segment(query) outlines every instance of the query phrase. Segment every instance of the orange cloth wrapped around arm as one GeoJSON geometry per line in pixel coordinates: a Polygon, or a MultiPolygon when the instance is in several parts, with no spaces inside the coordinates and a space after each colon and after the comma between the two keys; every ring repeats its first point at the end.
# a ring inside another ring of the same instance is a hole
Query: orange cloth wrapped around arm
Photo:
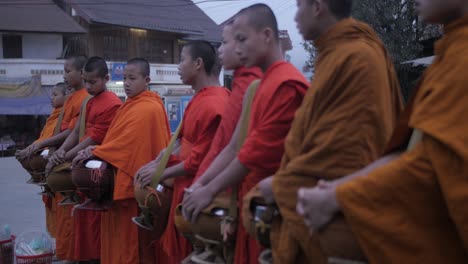
{"type": "Polygon", "coordinates": [[[98,144],[101,144],[111,123],[115,116],[117,111],[122,104],[119,98],[113,92],[105,91],[100,94],[89,101],[86,110],[86,125],[85,138],[89,137],[98,144]]]}
{"type": "Polygon", "coordinates": [[[54,108],[52,112],[49,117],[48,117],[39,137],[36,141],[37,142],[38,142],[53,136],[54,134],[55,128],[56,128],[59,116],[63,108],[59,107],[60,108],[54,108]]]}
{"type": "Polygon", "coordinates": [[[80,112],[82,104],[85,98],[89,96],[88,91],[84,88],[81,89],[77,91],[76,91],[69,96],[66,101],[64,105],[65,110],[63,120],[61,126],[61,131],[67,130],[68,129],[72,130],[74,127],[80,112]]]}
{"type": "Polygon", "coordinates": [[[468,113],[468,102],[466,65],[468,61],[468,16],[444,28],[446,34],[435,46],[436,59],[426,72],[415,98],[414,107],[408,126],[424,133],[422,140],[412,151],[404,153],[398,160],[367,175],[337,187],[337,198],[347,220],[371,263],[468,263],[468,215],[466,211],[468,184],[466,180],[468,176],[468,125],[464,121],[468,113]]]}
{"type": "Polygon", "coordinates": [[[300,187],[314,187],[318,179],[332,180],[345,176],[365,166],[376,159],[382,154],[394,128],[401,109],[401,99],[398,83],[391,60],[382,43],[368,25],[349,19],[340,22],[327,34],[316,42],[320,52],[317,60],[315,77],[301,107],[298,111],[285,143],[285,152],[280,169],[275,173],[273,181],[273,190],[283,218],[293,226],[304,226],[302,217],[296,213],[297,192],[300,187]],[[349,41],[360,37],[363,41],[349,41]]]}
{"type": "Polygon", "coordinates": [[[92,154],[110,163],[117,168],[117,174],[115,179],[114,200],[134,198],[133,182],[133,178],[138,169],[156,157],[162,149],[166,147],[170,138],[170,134],[167,117],[161,97],[152,92],[146,91],[133,98],[129,98],[120,108],[111,124],[102,144],[96,147],[92,154]]]}

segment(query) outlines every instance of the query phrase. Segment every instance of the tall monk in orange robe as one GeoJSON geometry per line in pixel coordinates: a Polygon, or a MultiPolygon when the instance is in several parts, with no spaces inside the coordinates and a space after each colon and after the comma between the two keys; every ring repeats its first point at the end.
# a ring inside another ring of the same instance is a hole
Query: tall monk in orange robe
{"type": "MultiPolygon", "coordinates": [[[[72,160],[80,150],[92,145],[97,145],[101,144],[108,129],[118,109],[122,103],[118,97],[114,93],[107,91],[106,84],[109,79],[107,64],[104,59],[97,57],[92,57],[87,62],[84,68],[83,79],[88,93],[93,96],[87,103],[86,107],[75,123],[73,130],[64,143],[50,158],[51,162],[61,163],[72,160]],[[83,113],[85,116],[84,124],[85,132],[83,138],[79,138],[80,122],[83,113]]],[[[74,257],[73,259],[82,261],[91,260],[95,260],[100,258],[100,233],[101,211],[74,210],[74,220],[75,244],[74,257]]]]}
{"type": "Polygon", "coordinates": [[[468,187],[466,180],[468,176],[468,146],[466,138],[468,127],[464,121],[468,113],[468,94],[466,90],[468,79],[466,68],[468,61],[468,1],[453,1],[417,0],[417,7],[420,17],[428,23],[444,23],[444,36],[435,45],[435,61],[425,72],[412,102],[410,111],[405,111],[410,119],[395,132],[388,150],[393,151],[362,170],[354,173],[340,181],[322,184],[321,188],[302,190],[300,194],[301,200],[299,204],[303,211],[307,222],[313,230],[318,230],[328,222],[339,209],[343,212],[359,244],[371,263],[468,263],[468,216],[466,210],[468,187]],[[410,139],[407,135],[406,131],[412,131],[413,135],[410,139]],[[407,149],[405,153],[398,152],[399,149],[407,149]],[[320,223],[312,219],[321,219],[320,223]]]}
{"type": "Polygon", "coordinates": [[[131,218],[139,215],[139,208],[134,196],[133,177],[139,168],[150,161],[163,149],[167,146],[170,138],[170,132],[167,117],[162,100],[157,94],[148,90],[150,65],[145,59],[136,58],[129,61],[124,70],[124,85],[128,99],[117,112],[101,145],[90,147],[79,153],[73,162],[79,162],[94,157],[100,158],[113,165],[117,170],[114,183],[113,204],[111,208],[101,214],[101,263],[105,264],[124,263],[154,263],[153,247],[150,232],[139,230],[137,226],[133,224],[131,218]]]}
{"type": "Polygon", "coordinates": [[[272,250],[275,263],[328,263],[328,257],[322,249],[316,236],[308,236],[308,229],[301,216],[296,211],[298,189],[302,187],[314,187],[319,179],[334,179],[343,177],[371,163],[382,154],[394,128],[402,107],[399,85],[391,58],[375,32],[367,25],[350,18],[351,1],[336,1],[337,9],[330,1],[321,1],[323,5],[329,6],[320,14],[326,22],[313,28],[316,19],[313,11],[315,4],[306,0],[299,0],[296,22],[303,36],[307,39],[313,40],[318,52],[317,56],[314,79],[301,107],[298,111],[285,142],[285,151],[280,168],[273,176],[259,185],[261,191],[275,201],[281,213],[281,223],[275,225],[272,231],[272,250]]]}
{"type": "MultiPolygon", "coordinates": [[[[172,203],[167,227],[161,239],[161,244],[168,257],[166,263],[180,263],[192,250],[192,244],[177,233],[174,223],[174,213],[176,208],[182,201],[185,188],[190,186],[197,171],[210,146],[217,129],[221,121],[221,116],[227,103],[230,92],[219,84],[220,65],[217,61],[215,49],[206,41],[191,41],[184,46],[181,52],[181,58],[179,66],[179,73],[184,84],[190,85],[196,93],[185,110],[181,130],[179,136],[180,148],[173,152],[181,162],[176,165],[166,168],[161,177],[161,182],[174,178],[172,203]],[[197,60],[202,62],[197,64],[197,60]]],[[[141,173],[138,177],[142,178],[140,182],[143,187],[150,181],[154,167],[145,174],[141,173]]]]}
{"type": "MultiPolygon", "coordinates": [[[[248,68],[256,66],[260,67],[264,73],[255,96],[253,100],[248,131],[244,144],[238,153],[236,151],[239,134],[239,123],[230,142],[212,163],[210,167],[198,181],[199,185],[194,187],[191,194],[187,194],[183,207],[185,216],[195,223],[200,211],[210,204],[217,193],[237,185],[238,189],[239,205],[242,206],[242,197],[260,181],[274,173],[279,166],[284,147],[284,139],[290,128],[295,112],[298,108],[308,87],[308,83],[302,74],[291,64],[283,60],[278,38],[278,31],[275,16],[269,7],[263,4],[257,4],[240,11],[235,17],[233,28],[236,41],[236,51],[240,57],[242,63],[248,68]],[[254,16],[262,22],[254,21],[254,16]]],[[[235,255],[234,259],[235,263],[258,263],[258,258],[262,249],[253,237],[249,236],[239,220],[237,227],[235,255]]]]}
{"type": "MultiPolygon", "coordinates": [[[[56,134],[60,133],[60,124],[63,117],[63,106],[66,99],[67,88],[64,83],[57,83],[52,89],[51,98],[51,102],[53,110],[49,117],[48,117],[39,137],[35,142],[36,143],[51,137],[56,134]]],[[[55,238],[56,236],[56,203],[54,198],[43,194],[42,199],[45,205],[46,223],[46,227],[50,235],[55,238]]],[[[16,157],[20,160],[24,159],[28,154],[28,148],[25,149],[16,154],[16,157]]]]}

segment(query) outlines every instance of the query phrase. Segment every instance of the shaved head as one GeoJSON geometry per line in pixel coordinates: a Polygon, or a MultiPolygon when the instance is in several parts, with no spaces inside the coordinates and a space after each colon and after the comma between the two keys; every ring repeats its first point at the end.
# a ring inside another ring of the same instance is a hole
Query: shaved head
{"type": "Polygon", "coordinates": [[[262,30],[266,28],[270,28],[273,32],[275,40],[279,41],[279,35],[278,24],[275,16],[272,10],[268,5],[262,4],[255,4],[239,11],[236,17],[239,16],[244,15],[248,17],[248,23],[252,26],[258,31],[262,30]]]}
{"type": "Polygon", "coordinates": [[[139,71],[143,77],[151,76],[150,75],[150,65],[148,61],[146,59],[136,57],[138,58],[133,58],[128,61],[127,64],[128,65],[136,65],[139,69],[139,71]]]}

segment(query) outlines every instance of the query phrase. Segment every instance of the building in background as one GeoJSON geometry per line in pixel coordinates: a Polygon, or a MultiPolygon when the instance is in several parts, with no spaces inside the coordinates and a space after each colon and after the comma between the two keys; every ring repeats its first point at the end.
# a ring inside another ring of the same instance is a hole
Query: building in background
{"type": "Polygon", "coordinates": [[[127,60],[134,57],[142,57],[148,59],[151,64],[150,74],[151,80],[150,89],[162,95],[165,101],[178,102],[181,112],[177,117],[177,123],[182,116],[184,103],[193,92],[189,86],[183,85],[178,74],[177,66],[182,45],[192,39],[204,39],[218,46],[221,39],[221,30],[205,13],[189,0],[142,0],[131,2],[122,0],[104,1],[74,0],[39,0],[29,1],[19,0],[17,1],[0,1],[0,78],[0,152],[4,147],[1,138],[10,137],[20,148],[38,136],[42,116],[38,119],[37,115],[48,115],[51,110],[49,99],[50,89],[55,83],[63,81],[63,68],[64,58],[73,55],[100,56],[107,60],[110,71],[109,89],[125,100],[125,94],[123,88],[123,68],[127,60]]]}

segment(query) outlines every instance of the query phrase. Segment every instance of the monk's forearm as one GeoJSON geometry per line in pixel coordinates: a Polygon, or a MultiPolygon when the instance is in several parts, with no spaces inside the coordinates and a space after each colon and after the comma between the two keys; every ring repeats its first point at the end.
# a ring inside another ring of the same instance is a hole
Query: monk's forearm
{"type": "Polygon", "coordinates": [[[79,136],[77,130],[75,129],[73,129],[60,147],[60,149],[63,149],[64,151],[68,151],[72,149],[79,143],[78,136],[79,136]]]}
{"type": "Polygon", "coordinates": [[[401,153],[397,152],[399,153],[392,153],[385,156],[373,162],[364,168],[344,177],[333,181],[333,184],[336,186],[352,180],[356,178],[362,177],[367,175],[376,169],[377,169],[389,163],[398,158],[401,154],[401,153]]]}
{"type": "Polygon", "coordinates": [[[70,130],[67,129],[58,134],[54,136],[44,140],[38,143],[38,148],[43,148],[48,147],[59,146],[63,143],[70,133],[70,130]]]}
{"type": "Polygon", "coordinates": [[[186,172],[184,168],[184,163],[186,162],[182,162],[176,165],[165,169],[163,174],[161,177],[161,181],[164,181],[169,179],[178,177],[182,176],[186,174],[186,172]]]}
{"type": "Polygon", "coordinates": [[[208,169],[206,171],[200,178],[197,182],[198,183],[202,185],[206,185],[212,181],[215,178],[235,159],[236,159],[236,150],[230,145],[232,144],[228,144],[215,159],[210,165],[208,169]]]}
{"type": "Polygon", "coordinates": [[[88,146],[92,146],[97,144],[96,142],[89,137],[87,137],[81,142],[67,152],[64,159],[69,161],[74,159],[79,151],[80,151],[87,148],[88,146]]]}
{"type": "Polygon", "coordinates": [[[212,194],[215,195],[220,192],[230,187],[238,185],[244,178],[248,173],[249,169],[242,164],[240,162],[236,157],[235,159],[231,161],[229,165],[222,171],[222,173],[215,177],[211,182],[206,185],[207,190],[212,194]]]}

